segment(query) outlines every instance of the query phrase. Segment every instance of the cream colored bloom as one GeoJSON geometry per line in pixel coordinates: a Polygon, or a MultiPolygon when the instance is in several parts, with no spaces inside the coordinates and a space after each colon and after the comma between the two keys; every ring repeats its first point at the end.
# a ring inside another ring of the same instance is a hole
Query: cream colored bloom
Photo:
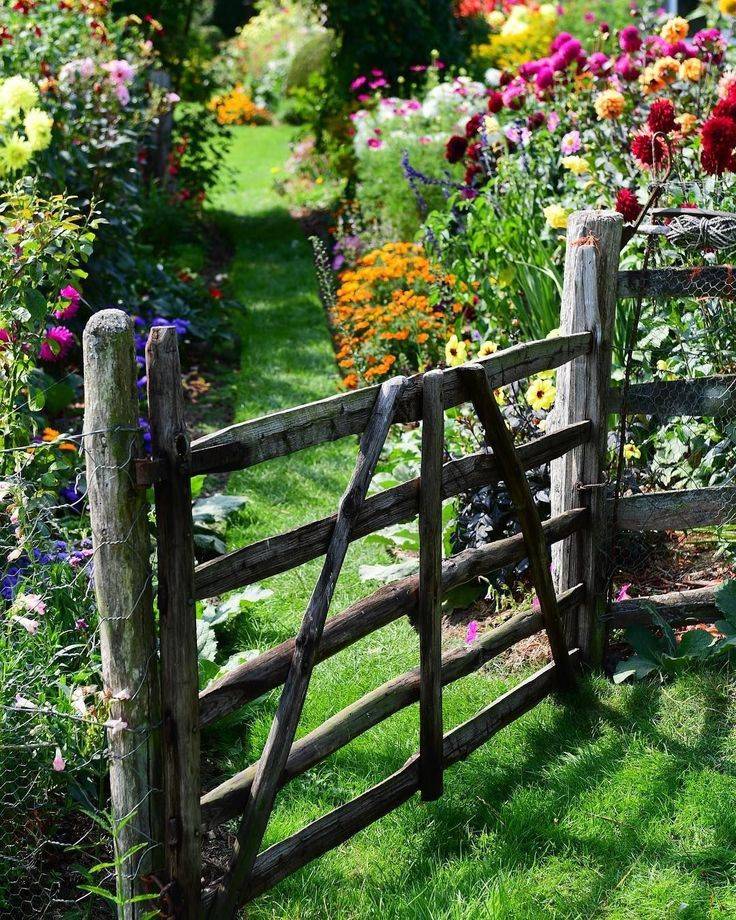
{"type": "Polygon", "coordinates": [[[625,103],[625,99],[622,93],[614,89],[607,89],[598,94],[593,105],[600,120],[615,120],[621,117],[624,111],[625,103]]]}
{"type": "Polygon", "coordinates": [[[692,82],[699,82],[703,74],[705,68],[703,62],[697,58],[689,58],[680,63],[679,75],[680,79],[692,82]]]}
{"type": "Polygon", "coordinates": [[[551,204],[542,210],[548,225],[554,229],[566,229],[568,224],[569,214],[568,210],[558,204],[551,204]]]}
{"type": "Polygon", "coordinates": [[[51,141],[51,130],[53,126],[53,118],[45,112],[35,107],[26,113],[24,121],[24,126],[27,138],[33,151],[40,151],[46,149],[49,145],[51,141]]]}
{"type": "Polygon", "coordinates": [[[37,104],[39,97],[38,89],[32,82],[21,76],[17,75],[7,79],[0,84],[0,110],[6,120],[13,118],[19,115],[21,111],[29,111],[37,104]]]}
{"type": "Polygon", "coordinates": [[[14,133],[0,150],[0,158],[7,172],[13,173],[24,168],[30,160],[33,152],[31,144],[17,133],[14,133]]]}
{"type": "Polygon", "coordinates": [[[581,175],[590,171],[590,165],[586,158],[575,155],[573,155],[562,158],[561,162],[564,167],[576,175],[581,175]]]}
{"type": "Polygon", "coordinates": [[[689,135],[693,133],[697,127],[698,123],[698,118],[693,114],[689,113],[685,113],[675,118],[675,120],[680,132],[684,135],[689,135]]]}
{"type": "Polygon", "coordinates": [[[492,341],[486,341],[481,344],[478,353],[478,357],[482,358],[488,356],[497,352],[499,347],[497,343],[492,341]]]}

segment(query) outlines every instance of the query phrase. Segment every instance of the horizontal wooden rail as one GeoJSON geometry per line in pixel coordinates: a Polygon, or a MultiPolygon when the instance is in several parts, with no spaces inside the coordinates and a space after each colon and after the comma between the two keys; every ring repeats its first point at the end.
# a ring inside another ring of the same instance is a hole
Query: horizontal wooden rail
{"type": "MultiPolygon", "coordinates": [[[[417,667],[387,682],[336,714],[293,744],[282,779],[281,786],[302,774],[365,732],[397,712],[417,702],[420,694],[420,671],[417,667]]],[[[518,642],[539,632],[544,626],[541,611],[526,610],[516,614],[469,646],[458,647],[442,656],[441,684],[445,686],[476,671],[486,663],[518,642]]],[[[257,767],[254,763],[207,793],[201,799],[203,830],[209,829],[241,814],[247,801],[257,767]]],[[[585,586],[579,585],[559,597],[558,608],[562,614],[579,604],[585,596],[585,586]]]]}
{"type": "Polygon", "coordinates": [[[736,522],[736,487],[711,487],[707,488],[636,494],[622,497],[619,502],[616,523],[618,529],[643,532],[660,531],[684,531],[696,528],[722,526],[736,522]]]}
{"type": "Polygon", "coordinates": [[[727,299],[736,299],[736,275],[732,266],[699,266],[692,268],[675,268],[623,271],[619,272],[618,281],[618,297],[622,299],[642,296],[646,298],[662,299],[670,297],[681,298],[717,297],[727,299]]]}
{"type": "MultiPolygon", "coordinates": [[[[283,411],[235,425],[193,441],[190,473],[195,474],[233,471],[313,446],[362,432],[365,427],[380,388],[372,386],[283,411]]],[[[481,360],[491,386],[495,388],[523,379],[542,370],[553,369],[589,352],[592,346],[592,333],[584,332],[578,334],[517,345],[481,360]]],[[[398,404],[395,422],[416,422],[422,418],[422,374],[410,378],[398,404]]],[[[466,398],[456,367],[445,370],[443,399],[445,410],[460,405],[466,398]]]]}
{"type": "MultiPolygon", "coordinates": [[[[629,415],[643,414],[664,418],[683,416],[692,417],[713,417],[732,416],[736,411],[736,375],[725,375],[681,380],[657,381],[632,385],[629,389],[626,408],[629,415]]],[[[612,413],[619,413],[622,408],[622,390],[617,388],[610,391],[608,409],[612,413]]]]}
{"type": "MultiPolygon", "coordinates": [[[[316,661],[323,661],[362,638],[404,616],[413,616],[416,612],[418,589],[418,576],[411,576],[384,586],[326,622],[316,661]]],[[[293,654],[295,639],[290,639],[229,672],[200,693],[200,723],[206,725],[280,685],[285,680],[293,654]]],[[[523,537],[519,534],[478,548],[466,550],[443,562],[442,587],[445,592],[479,576],[524,559],[526,552],[523,537]]],[[[566,538],[585,526],[588,515],[586,509],[574,509],[544,523],[543,528],[550,544],[566,538]]]]}
{"type": "Polygon", "coordinates": [[[635,624],[651,625],[653,609],[668,622],[674,624],[697,623],[711,623],[723,618],[722,612],[718,610],[715,601],[716,586],[657,595],[623,601],[614,605],[609,621],[612,626],[622,628],[635,624]]]}
{"type": "MultiPolygon", "coordinates": [[[[311,823],[305,828],[262,852],[256,860],[246,894],[245,903],[260,895],[297,870],[350,838],[404,803],[419,789],[419,762],[416,754],[399,770],[385,780],[344,805],[311,823]]],[[[443,766],[447,768],[465,759],[501,730],[514,722],[555,691],[558,682],[553,663],[545,667],[500,697],[473,717],[445,735],[443,739],[443,766]]],[[[569,656],[575,664],[580,658],[575,649],[569,656]]]]}
{"type": "MultiPolygon", "coordinates": [[[[195,597],[201,599],[238,588],[291,569],[321,555],[326,551],[336,518],[332,515],[276,536],[260,541],[198,566],[195,572],[195,597]]],[[[394,524],[409,520],[418,514],[420,479],[416,478],[368,498],[357,519],[350,538],[355,540],[394,524]]],[[[447,498],[484,486],[501,477],[496,457],[484,452],[446,463],[443,468],[442,497],[447,498]]],[[[590,436],[591,424],[586,421],[567,427],[521,446],[518,450],[518,456],[525,469],[531,469],[560,456],[585,442],[590,436]]]]}

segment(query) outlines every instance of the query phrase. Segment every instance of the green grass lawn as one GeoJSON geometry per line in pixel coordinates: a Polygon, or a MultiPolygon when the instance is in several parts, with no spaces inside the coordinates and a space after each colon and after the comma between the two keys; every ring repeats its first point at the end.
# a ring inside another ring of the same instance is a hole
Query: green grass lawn
{"type": "MultiPolygon", "coordinates": [[[[691,673],[664,687],[650,683],[616,689],[600,678],[587,682],[575,704],[546,701],[446,775],[446,794],[441,801],[425,806],[417,798],[281,884],[248,908],[250,919],[423,918],[617,918],[621,919],[736,917],[736,706],[731,672],[691,673]]],[[[241,302],[242,365],[237,380],[236,417],[242,420],[333,393],[338,379],[306,241],[270,188],[272,167],[284,163],[290,135],[288,128],[238,129],[230,159],[232,170],[215,203],[219,220],[233,238],[232,292],[241,302]]],[[[333,511],[355,460],[356,440],[347,439],[232,475],[229,490],[249,496],[248,511],[228,537],[232,548],[333,511]]],[[[391,718],[291,785],[281,795],[266,838],[270,844],[355,795],[402,765],[418,746],[417,707],[391,718]]],[[[417,637],[404,622],[381,631],[316,668],[300,732],[307,731],[368,690],[417,662],[417,637]]],[[[268,582],[275,594],[230,629],[225,641],[233,649],[263,649],[294,634],[319,568],[319,561],[268,582]]],[[[208,731],[204,739],[212,781],[258,757],[277,699],[275,693],[208,731]]],[[[469,717],[518,680],[497,665],[456,684],[445,692],[446,729],[469,717]]],[[[380,550],[360,543],[352,547],[332,608],[337,611],[369,589],[356,576],[360,563],[384,561],[380,550]]]]}

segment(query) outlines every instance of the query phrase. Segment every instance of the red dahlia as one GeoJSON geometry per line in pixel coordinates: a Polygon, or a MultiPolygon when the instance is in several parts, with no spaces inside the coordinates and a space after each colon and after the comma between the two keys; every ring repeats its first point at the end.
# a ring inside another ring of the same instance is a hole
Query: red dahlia
{"type": "Polygon", "coordinates": [[[732,170],[736,145],[736,122],[725,116],[713,116],[704,123],[701,132],[702,147],[701,162],[704,170],[710,174],[720,175],[727,170],[732,170]]]}
{"type": "Polygon", "coordinates": [[[504,106],[502,93],[494,90],[489,94],[487,106],[490,113],[496,114],[502,110],[504,106]]]}
{"type": "Polygon", "coordinates": [[[666,134],[674,130],[676,126],[675,117],[675,109],[673,103],[668,99],[660,99],[652,103],[647,120],[648,127],[654,133],[661,132],[666,134]]]}
{"type": "Polygon", "coordinates": [[[642,210],[642,207],[635,193],[626,188],[621,188],[617,194],[615,208],[617,212],[622,213],[625,223],[632,223],[637,220],[642,210]]]}
{"type": "Polygon", "coordinates": [[[654,166],[658,167],[665,163],[668,155],[667,150],[667,146],[662,138],[658,136],[654,136],[647,133],[638,133],[632,138],[631,145],[631,153],[642,168],[650,169],[654,166]]]}
{"type": "Polygon", "coordinates": [[[450,163],[456,163],[462,160],[467,149],[468,143],[467,139],[459,135],[453,135],[448,141],[446,145],[445,156],[450,163]]]}
{"type": "Polygon", "coordinates": [[[484,117],[482,113],[476,113],[468,120],[465,131],[466,135],[466,138],[470,139],[478,134],[484,117]]]}
{"type": "Polygon", "coordinates": [[[736,87],[731,87],[726,97],[720,100],[715,106],[712,112],[712,116],[724,116],[736,120],[736,87]]]}

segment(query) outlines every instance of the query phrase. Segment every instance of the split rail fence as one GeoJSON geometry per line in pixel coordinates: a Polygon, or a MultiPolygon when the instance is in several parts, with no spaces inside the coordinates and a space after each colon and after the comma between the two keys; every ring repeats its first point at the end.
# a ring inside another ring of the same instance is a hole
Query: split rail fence
{"type": "MultiPolygon", "coordinates": [[[[233,918],[244,904],[419,793],[428,802],[442,795],[443,773],[553,692],[574,690],[578,663],[599,661],[606,622],[618,624],[644,619],[647,612],[635,602],[620,603],[607,622],[600,552],[610,521],[610,504],[602,480],[610,415],[620,409],[621,394],[611,386],[611,344],[617,299],[648,288],[652,275],[618,272],[622,232],[620,216],[610,212],[580,212],[570,220],[560,337],[515,346],[470,365],[403,378],[238,424],[190,443],[186,429],[176,334],[172,328],[153,328],[146,352],[152,459],[140,459],[135,434],[128,434],[129,464],[119,473],[120,446],[108,480],[98,476],[90,493],[94,540],[106,549],[96,568],[97,595],[110,625],[102,636],[104,675],[112,694],[145,678],[160,688],[161,730],[136,758],[114,757],[111,766],[112,801],[119,817],[132,813],[117,845],[125,854],[142,839],[152,843],[143,865],[132,856],[122,879],[131,898],[146,890],[146,880],[163,879],[162,915],[180,918],[233,918]],[[360,438],[354,472],[335,514],[196,565],[192,535],[191,476],[239,470],[355,434],[360,438]],[[194,603],[287,571],[317,557],[325,558],[297,636],[241,665],[199,693],[194,603]],[[418,702],[420,711],[419,752],[392,776],[263,852],[260,847],[279,789],[391,715],[418,702]],[[388,681],[295,742],[295,735],[314,667],[372,632],[408,615],[417,626],[421,665],[388,681]],[[442,654],[440,624],[442,592],[528,557],[540,608],[519,612],[471,644],[442,654]],[[328,619],[331,599],[350,542],[419,516],[420,574],[395,581],[328,619]],[[543,628],[549,637],[553,661],[467,721],[443,735],[442,689],[543,628]],[[280,686],[282,697],[260,760],[211,790],[201,790],[199,730],[280,686]],[[442,500],[500,481],[505,481],[518,514],[521,534],[442,559],[442,500]],[[545,436],[515,448],[493,395],[496,388],[556,368],[558,408],[545,436]],[[116,614],[138,586],[150,584],[146,535],[131,554],[129,542],[105,539],[111,525],[148,485],[154,488],[158,569],[158,639],[149,592],[140,589],[136,625],[123,617],[126,638],[122,641],[116,614]],[[421,477],[367,497],[375,467],[392,424],[422,422],[421,477]],[[470,401],[486,432],[487,449],[446,463],[443,457],[444,411],[470,401]],[[226,875],[210,889],[201,891],[202,832],[234,819],[238,821],[237,840],[226,875]],[[523,472],[552,461],[552,517],[542,524],[523,472]],[[156,801],[140,818],[130,803],[156,801]]],[[[98,466],[111,446],[104,433],[113,425],[131,432],[136,420],[132,329],[119,311],[104,311],[91,319],[85,334],[88,399],[87,431],[98,466]]],[[[640,530],[652,525],[652,502],[657,506],[656,526],[674,528],[714,523],[702,493],[652,496],[624,498],[618,508],[618,528],[640,530]]],[[[708,411],[722,380],[673,383],[692,413],[708,411]]],[[[672,620],[703,613],[710,598],[652,599],[672,620]]],[[[122,718],[157,724],[158,693],[145,712],[140,699],[120,704],[122,718]]],[[[646,386],[633,388],[627,400],[640,412],[651,411],[646,386]]],[[[125,917],[142,917],[151,904],[131,902],[122,912],[125,917]]],[[[688,279],[672,276],[670,294],[683,295],[688,279]]]]}

